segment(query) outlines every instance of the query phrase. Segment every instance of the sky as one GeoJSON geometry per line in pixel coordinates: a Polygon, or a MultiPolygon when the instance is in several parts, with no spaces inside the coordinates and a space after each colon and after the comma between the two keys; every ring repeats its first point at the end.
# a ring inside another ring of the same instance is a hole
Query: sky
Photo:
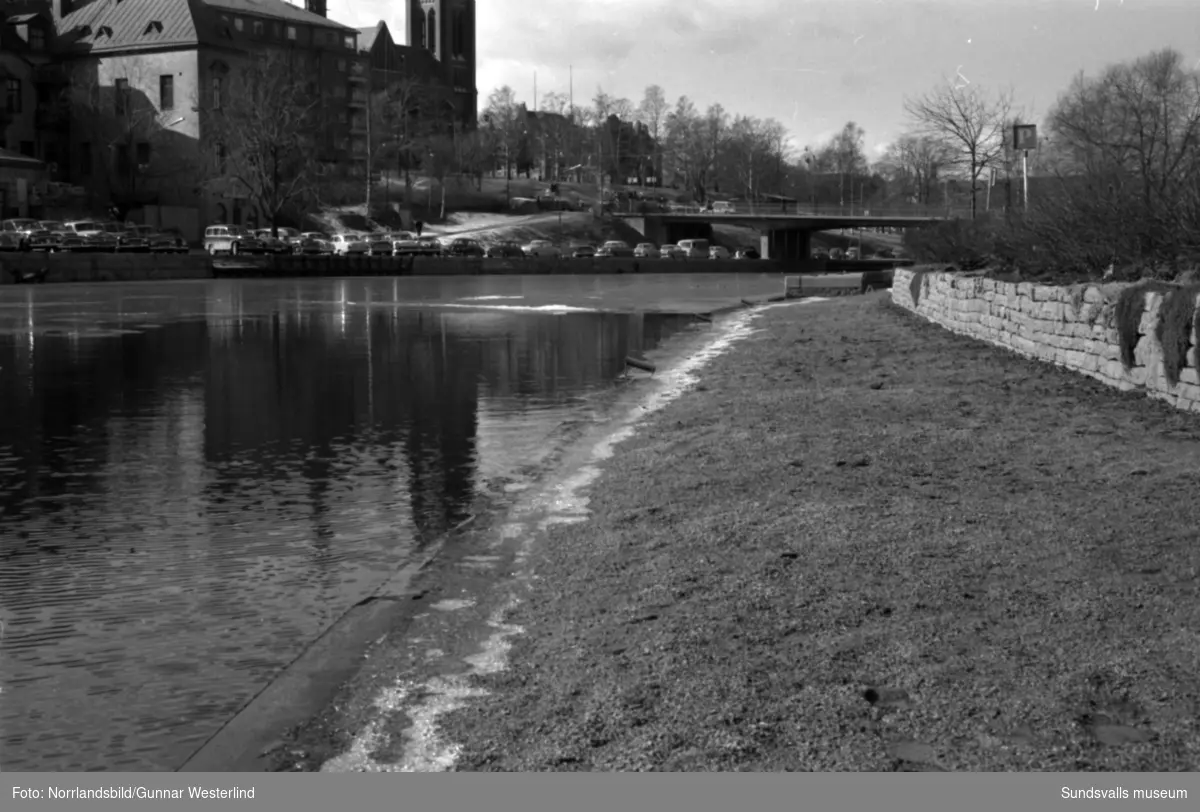
{"type": "MultiPolygon", "coordinates": [[[[1200,0],[477,0],[477,82],[481,107],[492,90],[507,83],[521,101],[533,106],[535,80],[538,95],[573,88],[575,104],[586,104],[598,90],[638,103],[647,84],[660,84],[671,104],[686,94],[700,109],[718,102],[730,113],[777,119],[789,129],[794,148],[824,143],[849,120],[865,129],[865,146],[873,157],[907,128],[903,100],[946,82],[964,80],[990,90],[1010,89],[1026,120],[1037,123],[1077,73],[1094,74],[1109,64],[1131,60],[1167,46],[1177,48],[1190,64],[1200,66],[1200,0]]],[[[394,0],[328,0],[329,17],[360,28],[385,20],[398,41],[403,38],[407,3],[394,0]]]]}

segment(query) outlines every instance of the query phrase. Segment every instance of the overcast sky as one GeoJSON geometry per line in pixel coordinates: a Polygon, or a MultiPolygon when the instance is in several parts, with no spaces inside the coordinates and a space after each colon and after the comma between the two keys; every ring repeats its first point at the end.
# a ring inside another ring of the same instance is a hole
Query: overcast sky
{"type": "MultiPolygon", "coordinates": [[[[1012,86],[1016,102],[1037,121],[1076,72],[1089,72],[1169,46],[1180,50],[1191,64],[1200,64],[1200,0],[478,0],[478,83],[481,107],[492,89],[508,83],[520,100],[532,105],[536,71],[538,96],[550,91],[568,91],[572,64],[575,104],[585,104],[599,88],[637,103],[648,83],[661,85],[671,103],[686,94],[701,108],[718,101],[730,112],[777,119],[790,129],[795,145],[820,144],[850,119],[864,127],[868,149],[879,149],[904,129],[903,99],[959,74],[971,83],[991,88],[1012,86]]],[[[406,30],[405,3],[388,0],[329,0],[329,16],[360,28],[384,18],[399,40],[406,30]]]]}

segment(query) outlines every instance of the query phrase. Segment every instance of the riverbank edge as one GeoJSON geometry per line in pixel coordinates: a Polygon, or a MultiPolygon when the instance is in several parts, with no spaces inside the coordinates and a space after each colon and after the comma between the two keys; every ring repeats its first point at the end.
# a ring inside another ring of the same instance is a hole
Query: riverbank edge
{"type": "MultiPolygon", "coordinates": [[[[483,522],[472,522],[449,531],[426,548],[417,559],[405,565],[365,599],[350,608],[274,678],[179,767],[176,772],[254,772],[283,770],[282,763],[296,760],[284,751],[286,741],[332,705],[336,696],[359,671],[365,656],[380,639],[404,629],[441,591],[441,572],[455,563],[441,560],[447,544],[476,530],[483,522]]],[[[783,294],[762,298],[742,298],[712,309],[670,314],[716,317],[784,300],[783,294]]],[[[481,507],[478,514],[489,512],[481,507]]]]}
{"type": "Polygon", "coordinates": [[[586,523],[555,528],[533,554],[536,590],[503,622],[520,625],[506,671],[476,681],[491,696],[442,717],[444,737],[461,745],[458,770],[1195,770],[1200,699],[1190,677],[1200,641],[1179,631],[1197,627],[1196,577],[1200,553],[1187,539],[1200,511],[1171,512],[1180,489],[1173,471],[1200,462],[1200,425],[1081,380],[951,335],[874,296],[760,314],[758,338],[745,339],[701,372],[701,385],[653,416],[603,466],[586,523]],[[1116,421],[1135,429],[1099,434],[1096,423],[1116,421]],[[1110,448],[1104,466],[1094,460],[1110,441],[1142,449],[1110,448]],[[1131,465],[1143,472],[1132,486],[1118,471],[1131,465]],[[1174,432],[1171,443],[1150,443],[1156,431],[1174,432]],[[984,367],[978,379],[963,381],[963,371],[984,367]],[[1008,466],[1000,480],[982,468],[1008,466]],[[1045,436],[1045,425],[1056,419],[1061,431],[1045,436]]]}

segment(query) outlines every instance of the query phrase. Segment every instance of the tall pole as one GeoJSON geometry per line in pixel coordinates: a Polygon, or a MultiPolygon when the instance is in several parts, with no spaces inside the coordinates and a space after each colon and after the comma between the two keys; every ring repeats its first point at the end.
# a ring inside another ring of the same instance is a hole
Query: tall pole
{"type": "Polygon", "coordinates": [[[536,112],[538,108],[537,103],[538,103],[537,80],[537,73],[535,69],[533,76],[533,110],[536,112]]]}
{"type": "Polygon", "coordinates": [[[1027,167],[1028,149],[1023,152],[1022,168],[1023,170],[1023,189],[1024,207],[1027,212],[1028,206],[1028,176],[1027,167]]]}
{"type": "Polygon", "coordinates": [[[372,116],[371,103],[371,94],[368,90],[367,96],[366,131],[366,185],[365,208],[365,216],[369,221],[371,212],[372,180],[372,143],[371,120],[372,116]]]}
{"type": "Polygon", "coordinates": [[[573,65],[569,65],[569,118],[571,123],[574,124],[573,84],[573,65]]]}

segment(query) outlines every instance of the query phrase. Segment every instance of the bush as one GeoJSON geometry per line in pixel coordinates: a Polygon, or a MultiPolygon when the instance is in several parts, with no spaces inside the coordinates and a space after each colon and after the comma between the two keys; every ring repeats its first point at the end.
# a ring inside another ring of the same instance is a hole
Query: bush
{"type": "Polygon", "coordinates": [[[1178,384],[1180,372],[1185,368],[1187,351],[1197,328],[1196,313],[1196,299],[1200,292],[1200,285],[1189,285],[1175,288],[1165,293],[1156,327],[1156,336],[1162,348],[1164,375],[1171,385],[1178,384]]]}
{"type": "Polygon", "coordinates": [[[1121,360],[1125,370],[1132,369],[1135,361],[1134,353],[1140,334],[1140,324],[1145,308],[1145,294],[1151,292],[1167,293],[1176,289],[1175,286],[1153,280],[1148,280],[1122,289],[1117,299],[1114,310],[1121,360]]]}

